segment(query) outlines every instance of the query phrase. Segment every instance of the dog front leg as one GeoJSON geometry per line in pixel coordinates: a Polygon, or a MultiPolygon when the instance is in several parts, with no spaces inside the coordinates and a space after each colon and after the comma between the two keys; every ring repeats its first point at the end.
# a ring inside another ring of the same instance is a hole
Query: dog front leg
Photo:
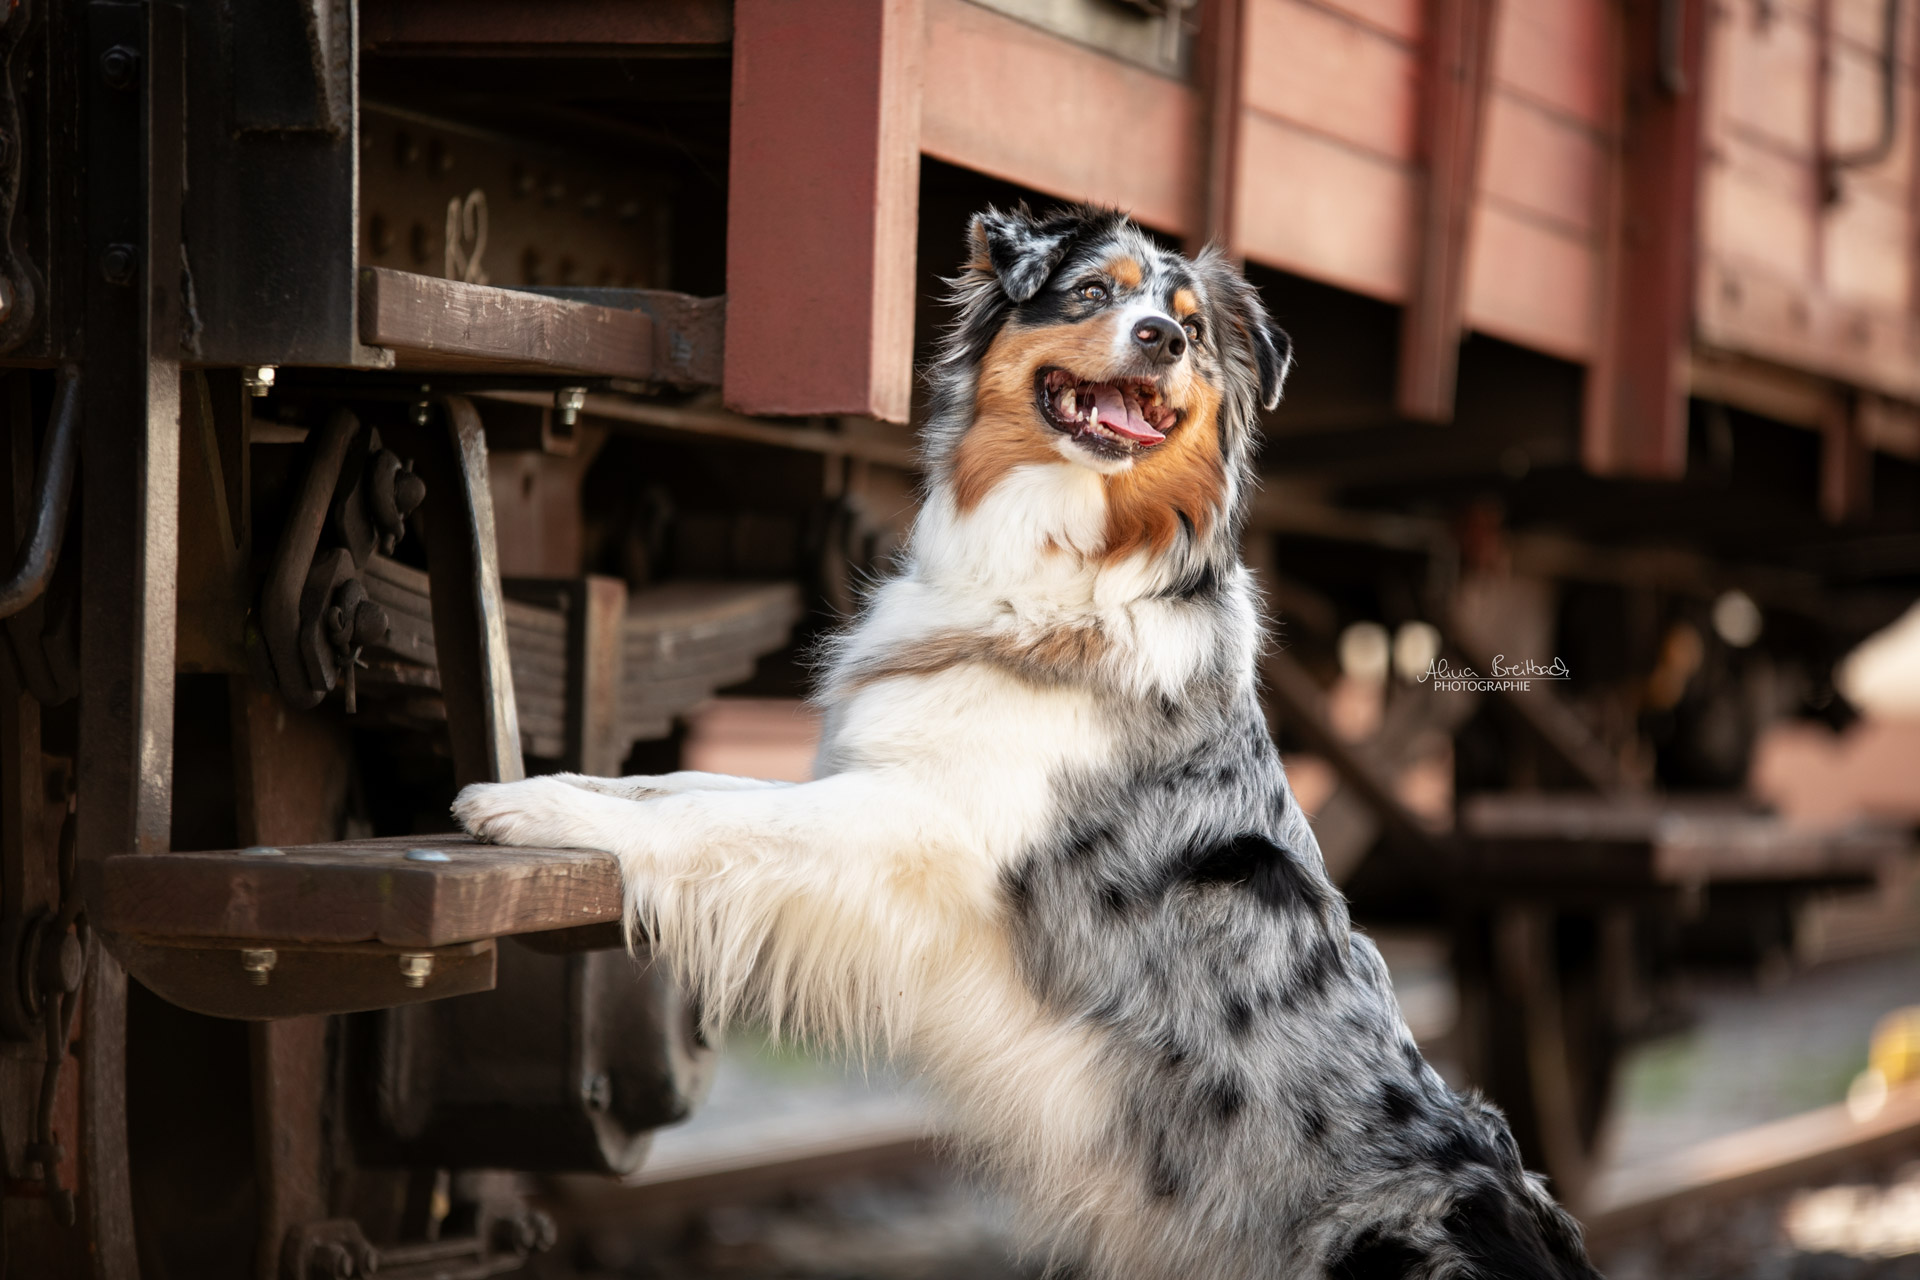
{"type": "Polygon", "coordinates": [[[606,849],[620,862],[630,916],[697,992],[716,1026],[739,1010],[765,1016],[776,1028],[861,1040],[893,1037],[907,1028],[931,958],[950,951],[954,938],[991,912],[993,873],[968,875],[984,861],[954,848],[953,832],[965,830],[928,797],[874,774],[844,773],[810,783],[736,791],[697,791],[636,801],[579,788],[552,777],[466,788],[454,811],[469,832],[499,844],[606,849]]]}
{"type": "Polygon", "coordinates": [[[651,799],[693,791],[738,791],[793,786],[793,782],[758,779],[700,771],[683,770],[661,775],[634,775],[618,778],[602,778],[574,773],[558,773],[549,776],[579,789],[631,800],[651,799]]]}

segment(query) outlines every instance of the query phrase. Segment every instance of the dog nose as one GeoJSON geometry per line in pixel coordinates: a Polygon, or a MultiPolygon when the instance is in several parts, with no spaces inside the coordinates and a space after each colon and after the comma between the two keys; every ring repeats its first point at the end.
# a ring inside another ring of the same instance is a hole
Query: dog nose
{"type": "Polygon", "coordinates": [[[1187,340],[1184,331],[1169,319],[1156,316],[1142,320],[1135,325],[1132,335],[1135,342],[1157,363],[1170,363],[1181,358],[1186,350],[1187,340]]]}

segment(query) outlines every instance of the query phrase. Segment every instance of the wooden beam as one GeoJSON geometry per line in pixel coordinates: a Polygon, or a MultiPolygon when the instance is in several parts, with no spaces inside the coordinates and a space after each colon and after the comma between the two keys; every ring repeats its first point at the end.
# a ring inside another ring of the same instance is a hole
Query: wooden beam
{"type": "Polygon", "coordinates": [[[1180,236],[1193,234],[1202,172],[1200,94],[1191,86],[965,0],[926,0],[926,66],[939,70],[925,79],[922,148],[927,155],[1065,199],[1094,200],[1126,209],[1141,223],[1180,236]]]}
{"type": "Polygon", "coordinates": [[[1403,416],[1424,421],[1449,422],[1453,414],[1470,230],[1476,201],[1495,40],[1500,16],[1499,0],[1432,0],[1425,75],[1424,152],[1426,175],[1422,194],[1417,261],[1407,304],[1403,310],[1397,404],[1403,416]]]}
{"type": "Polygon", "coordinates": [[[654,377],[654,322],[646,312],[596,305],[369,266],[360,271],[359,329],[362,343],[394,350],[396,368],[424,371],[567,372],[645,379],[654,377]]]}
{"type": "Polygon", "coordinates": [[[1186,242],[1190,255],[1210,244],[1220,247],[1236,264],[1243,261],[1236,228],[1241,124],[1244,104],[1246,0],[1202,0],[1199,37],[1195,49],[1197,76],[1201,96],[1200,145],[1205,167],[1199,215],[1186,242]]]}
{"type": "Polygon", "coordinates": [[[743,414],[851,414],[904,423],[909,415],[912,385],[923,23],[921,0],[820,0],[801,6],[786,0],[740,0],[736,3],[727,240],[728,282],[724,403],[743,414]]]}
{"type": "Polygon", "coordinates": [[[1666,1216],[1811,1184],[1863,1166],[1892,1165],[1920,1151],[1920,1085],[1907,1085],[1890,1092],[1885,1103],[1871,1116],[1855,1120],[1845,1104],[1837,1104],[1704,1142],[1661,1160],[1618,1170],[1606,1176],[1595,1189],[1593,1206],[1582,1215],[1590,1240],[1611,1242],[1653,1230],[1666,1216]]]}
{"type": "Polygon", "coordinates": [[[1688,357],[1692,341],[1697,189],[1701,150],[1702,77],[1708,17],[1703,0],[1640,0],[1621,9],[1616,60],[1622,71],[1622,134],[1612,171],[1596,354],[1587,374],[1582,443],[1586,469],[1598,475],[1673,478],[1684,473],[1686,461],[1688,357]]]}
{"type": "Polygon", "coordinates": [[[733,35],[729,0],[648,0],[644,3],[607,3],[603,0],[550,0],[535,6],[516,0],[379,0],[362,6],[359,15],[361,41],[365,47],[388,52],[484,52],[526,56],[547,56],[566,51],[617,52],[648,46],[723,48],[733,35]]]}
{"type": "Polygon", "coordinates": [[[1835,396],[1818,424],[1822,439],[1819,503],[1822,515],[1830,523],[1838,524],[1862,521],[1871,513],[1873,467],[1872,450],[1865,437],[1857,396],[1835,396]]]}

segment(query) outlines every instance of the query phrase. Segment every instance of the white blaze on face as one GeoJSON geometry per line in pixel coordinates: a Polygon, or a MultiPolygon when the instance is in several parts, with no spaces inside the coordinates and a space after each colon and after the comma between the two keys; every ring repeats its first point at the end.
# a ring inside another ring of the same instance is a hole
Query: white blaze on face
{"type": "Polygon", "coordinates": [[[1129,300],[1119,314],[1114,334],[1116,360],[1130,360],[1137,350],[1133,335],[1143,322],[1153,319],[1161,319],[1178,326],[1179,322],[1154,299],[1141,295],[1129,300]]]}

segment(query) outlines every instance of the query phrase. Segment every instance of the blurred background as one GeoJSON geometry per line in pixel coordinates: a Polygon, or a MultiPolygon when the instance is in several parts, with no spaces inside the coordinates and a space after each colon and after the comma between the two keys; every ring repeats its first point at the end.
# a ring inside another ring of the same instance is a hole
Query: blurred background
{"type": "Polygon", "coordinates": [[[968,217],[984,205],[1088,199],[1123,208],[1173,248],[1215,244],[1245,268],[1297,352],[1285,403],[1268,417],[1244,553],[1267,601],[1266,710],[1332,875],[1387,958],[1407,1022],[1448,1081],[1490,1093],[1613,1277],[1698,1280],[1920,1277],[1920,3],[1878,0],[406,0],[95,5],[47,0],[0,16],[0,373],[10,480],[0,499],[18,570],[0,594],[0,1275],[192,1277],[897,1278],[1030,1276],[998,1202],[944,1158],[937,1103],[883,1068],[737,1030],[708,1046],[666,976],[620,950],[607,868],[471,849],[446,835],[457,785],[558,769],[807,777],[818,734],[808,656],[904,547],[918,504],[916,364],[937,340],[968,217]]]}

